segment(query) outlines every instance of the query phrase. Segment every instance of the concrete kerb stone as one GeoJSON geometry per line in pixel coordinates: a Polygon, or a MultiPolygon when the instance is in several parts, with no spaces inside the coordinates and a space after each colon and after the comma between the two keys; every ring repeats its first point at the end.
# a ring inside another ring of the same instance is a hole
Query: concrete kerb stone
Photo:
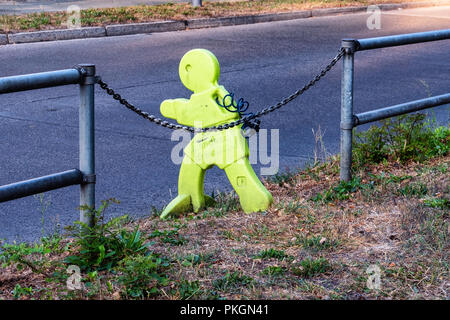
{"type": "Polygon", "coordinates": [[[86,28],[71,29],[51,30],[32,32],[11,33],[7,35],[9,44],[20,43],[25,43],[45,41],[65,40],[74,39],[90,38],[97,37],[101,37],[106,36],[106,32],[104,27],[84,27],[86,28]]]}
{"type": "Polygon", "coordinates": [[[312,10],[312,17],[328,16],[333,15],[349,13],[362,12],[367,10],[367,6],[364,6],[360,7],[352,7],[332,8],[318,9],[312,10]]]}
{"type": "MultiPolygon", "coordinates": [[[[348,7],[319,9],[300,11],[254,15],[239,16],[199,19],[182,20],[178,21],[164,21],[115,25],[108,25],[104,27],[87,27],[76,29],[66,29],[16,33],[0,34],[0,45],[19,43],[25,43],[45,41],[63,40],[125,35],[175,31],[181,31],[187,29],[193,29],[248,24],[308,18],[362,12],[367,11],[367,6],[360,7],[348,7]]],[[[429,2],[417,2],[394,4],[381,4],[377,6],[383,11],[422,7],[450,4],[450,1],[431,1],[429,2]]]]}
{"type": "Polygon", "coordinates": [[[148,33],[160,32],[173,31],[180,31],[186,29],[186,21],[164,21],[160,22],[138,23],[129,24],[117,25],[106,25],[106,36],[113,36],[126,35],[148,33]]]}
{"type": "Polygon", "coordinates": [[[288,20],[296,19],[307,18],[311,17],[311,11],[299,11],[282,13],[264,14],[258,15],[240,16],[226,17],[203,19],[205,18],[187,20],[186,23],[188,29],[194,29],[203,28],[224,26],[244,24],[248,24],[266,22],[288,20]]]}
{"type": "Polygon", "coordinates": [[[0,45],[4,45],[8,44],[8,38],[6,34],[0,34],[0,45]]]}

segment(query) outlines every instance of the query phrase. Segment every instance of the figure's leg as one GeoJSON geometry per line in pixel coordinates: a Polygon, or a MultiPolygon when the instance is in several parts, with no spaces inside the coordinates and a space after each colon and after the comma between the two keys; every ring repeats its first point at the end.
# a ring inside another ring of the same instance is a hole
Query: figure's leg
{"type": "Polygon", "coordinates": [[[234,189],[239,196],[242,209],[247,213],[260,211],[264,211],[269,207],[273,200],[272,196],[257,177],[247,158],[243,158],[226,167],[225,170],[226,174],[234,189]]]}
{"type": "Polygon", "coordinates": [[[203,183],[205,174],[205,170],[186,157],[183,161],[180,169],[178,185],[178,196],[169,203],[160,216],[162,219],[166,218],[169,214],[176,213],[181,213],[190,210],[192,204],[193,211],[197,213],[199,209],[205,205],[205,197],[203,193],[203,183]]]}
{"type": "Polygon", "coordinates": [[[196,212],[205,205],[205,200],[203,192],[203,188],[205,172],[206,171],[189,159],[190,158],[185,157],[180,169],[179,179],[178,184],[178,193],[190,195],[193,208],[194,212],[196,212]]]}

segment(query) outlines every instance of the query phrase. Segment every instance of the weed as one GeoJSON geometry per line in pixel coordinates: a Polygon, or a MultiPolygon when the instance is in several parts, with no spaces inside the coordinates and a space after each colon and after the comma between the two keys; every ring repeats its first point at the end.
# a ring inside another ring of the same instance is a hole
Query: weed
{"type": "Polygon", "coordinates": [[[166,243],[177,246],[185,244],[188,240],[186,238],[179,234],[179,227],[175,227],[174,229],[168,230],[162,230],[164,231],[157,230],[153,231],[149,236],[149,238],[152,238],[159,237],[163,243],[166,243]]]}
{"type": "Polygon", "coordinates": [[[267,267],[261,271],[261,274],[273,277],[280,276],[286,273],[286,268],[278,266],[269,266],[267,267]]]}
{"type": "Polygon", "coordinates": [[[309,199],[315,202],[330,202],[338,200],[344,200],[349,199],[351,194],[359,190],[365,190],[373,188],[373,184],[367,184],[361,183],[361,177],[354,177],[349,181],[341,181],[322,193],[319,193],[309,199]]]}
{"type": "Polygon", "coordinates": [[[250,277],[247,276],[240,272],[236,271],[232,273],[228,272],[226,275],[221,278],[214,280],[212,284],[214,288],[220,291],[225,291],[234,292],[242,287],[250,285],[254,280],[250,277]]]}
{"type": "Polygon", "coordinates": [[[214,191],[211,195],[209,204],[211,207],[201,213],[198,217],[205,218],[209,216],[216,217],[221,217],[225,216],[229,212],[234,211],[238,211],[240,208],[240,204],[239,199],[234,191],[229,193],[225,193],[219,192],[215,196],[214,191]]]}
{"type": "Polygon", "coordinates": [[[271,248],[270,249],[266,249],[259,252],[255,257],[255,258],[260,259],[267,259],[272,258],[280,260],[282,260],[288,257],[288,255],[282,250],[278,250],[271,248]]]}
{"type": "Polygon", "coordinates": [[[331,270],[331,266],[328,261],[325,258],[321,257],[322,258],[314,259],[305,259],[300,262],[298,266],[296,266],[291,269],[293,273],[294,274],[298,276],[307,277],[311,277],[328,271],[331,270]]]}
{"type": "Polygon", "coordinates": [[[319,236],[306,237],[302,236],[298,236],[296,240],[296,244],[300,244],[306,249],[314,250],[318,251],[321,250],[325,250],[335,248],[338,246],[339,242],[336,240],[331,240],[321,235],[317,235],[319,236]]]}
{"type": "Polygon", "coordinates": [[[39,200],[40,205],[41,223],[41,236],[44,237],[45,235],[45,213],[48,208],[51,204],[51,198],[50,196],[48,200],[43,199],[45,198],[44,192],[33,196],[34,198],[39,200]]]}
{"type": "Polygon", "coordinates": [[[301,209],[305,207],[296,201],[290,201],[288,202],[280,201],[277,205],[278,208],[282,209],[287,213],[296,213],[301,209]]]}
{"type": "Polygon", "coordinates": [[[18,299],[22,297],[23,296],[29,295],[33,295],[33,289],[30,285],[30,287],[21,287],[21,285],[17,283],[13,290],[12,295],[13,293],[14,298],[18,299]]]}
{"type": "Polygon", "coordinates": [[[59,246],[60,238],[43,238],[41,243],[31,244],[23,243],[3,244],[1,247],[0,258],[0,262],[2,262],[2,267],[5,267],[9,265],[15,264],[18,270],[22,270],[26,266],[36,273],[46,274],[45,269],[51,265],[48,255],[53,252],[56,253],[61,253],[61,250],[54,250],[59,246]]]}
{"type": "Polygon", "coordinates": [[[360,168],[369,163],[379,163],[385,160],[391,160],[404,162],[409,160],[422,161],[435,156],[442,156],[447,154],[450,150],[450,127],[440,127],[432,128],[432,123],[426,119],[426,114],[415,113],[382,120],[380,126],[371,126],[367,131],[355,134],[355,138],[353,144],[353,156],[355,168],[360,168]]]}
{"type": "Polygon", "coordinates": [[[271,183],[278,184],[280,187],[286,184],[289,184],[287,185],[294,183],[294,179],[297,174],[297,172],[295,171],[285,171],[287,172],[278,173],[267,178],[267,181],[271,183]]]}
{"type": "Polygon", "coordinates": [[[198,254],[190,254],[180,258],[179,260],[181,261],[181,265],[186,267],[190,267],[204,263],[210,263],[214,261],[215,261],[214,254],[215,253],[202,253],[198,254]]]}
{"type": "Polygon", "coordinates": [[[426,195],[428,193],[428,189],[426,185],[422,183],[418,182],[419,183],[414,183],[408,184],[401,188],[397,191],[397,194],[405,196],[414,196],[418,197],[426,195]]]}
{"type": "Polygon", "coordinates": [[[397,176],[396,176],[390,173],[387,176],[384,171],[381,174],[377,175],[370,173],[367,174],[370,179],[376,184],[387,185],[392,183],[396,184],[408,179],[410,179],[413,177],[409,175],[397,176]]]}
{"type": "Polygon", "coordinates": [[[151,255],[144,256],[140,255],[128,257],[121,261],[118,270],[122,273],[117,280],[124,286],[123,292],[122,292],[125,298],[148,298],[158,293],[160,287],[166,285],[168,281],[167,277],[163,272],[168,267],[168,263],[157,255],[155,254],[149,254],[151,255]]]}
{"type": "Polygon", "coordinates": [[[317,131],[315,131],[312,127],[312,131],[314,138],[314,143],[315,141],[314,148],[314,165],[316,165],[320,163],[326,162],[326,161],[330,154],[327,151],[324,144],[323,139],[325,132],[323,132],[319,124],[317,131]]]}
{"type": "Polygon", "coordinates": [[[450,209],[450,200],[443,198],[429,198],[431,199],[426,199],[424,200],[424,204],[429,207],[442,209],[442,210],[446,209],[450,209]]]}
{"type": "Polygon", "coordinates": [[[200,285],[198,280],[196,281],[192,281],[192,282],[185,280],[178,282],[177,289],[177,296],[182,300],[194,299],[199,297],[203,292],[200,285]]]}
{"type": "Polygon", "coordinates": [[[104,212],[111,202],[119,203],[114,199],[104,200],[98,210],[92,210],[94,215],[94,225],[90,227],[83,223],[77,221],[73,226],[66,228],[74,238],[74,248],[78,249],[75,254],[65,258],[64,263],[77,265],[83,270],[91,271],[92,270],[108,270],[115,266],[119,261],[128,256],[146,253],[149,243],[145,243],[137,226],[132,232],[127,230],[122,226],[129,217],[125,216],[112,219],[105,223],[104,220],[104,212]],[[81,225],[81,230],[77,227],[81,225]]]}

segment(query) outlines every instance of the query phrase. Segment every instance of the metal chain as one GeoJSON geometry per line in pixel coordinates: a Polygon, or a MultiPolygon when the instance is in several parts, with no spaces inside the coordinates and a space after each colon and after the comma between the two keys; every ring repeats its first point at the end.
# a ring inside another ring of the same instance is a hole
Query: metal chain
{"type": "Polygon", "coordinates": [[[144,118],[163,127],[176,130],[179,129],[185,130],[191,132],[203,132],[215,130],[225,130],[239,125],[272,112],[287,104],[302,94],[314,85],[332,69],[345,53],[344,48],[340,48],[338,53],[324,69],[309,82],[300,89],[276,104],[265,108],[256,113],[247,115],[236,121],[212,127],[198,128],[176,124],[163,120],[142,110],[131,104],[119,94],[116,93],[113,89],[109,88],[108,84],[98,78],[97,82],[100,86],[103,89],[116,100],[127,108],[144,118]]]}

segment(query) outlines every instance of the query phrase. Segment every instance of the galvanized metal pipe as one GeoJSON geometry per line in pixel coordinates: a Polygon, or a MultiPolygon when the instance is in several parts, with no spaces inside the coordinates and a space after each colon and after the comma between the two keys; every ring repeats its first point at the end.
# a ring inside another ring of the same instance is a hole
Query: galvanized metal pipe
{"type": "Polygon", "coordinates": [[[52,190],[82,183],[83,181],[83,175],[81,171],[77,169],[70,170],[45,176],[5,185],[0,187],[0,202],[4,202],[52,190]]]}
{"type": "Polygon", "coordinates": [[[345,181],[349,181],[351,177],[352,149],[353,110],[353,91],[354,69],[354,56],[355,42],[352,40],[342,40],[342,47],[345,48],[345,53],[343,57],[343,63],[341,91],[341,102],[340,145],[340,180],[345,181]]]}
{"type": "Polygon", "coordinates": [[[67,69],[65,70],[54,71],[14,76],[0,78],[0,94],[30,90],[64,85],[81,83],[82,75],[77,69],[67,69]]]}
{"type": "MultiPolygon", "coordinates": [[[[85,177],[87,178],[85,183],[80,186],[80,206],[86,206],[91,209],[95,209],[95,173],[94,122],[94,97],[95,75],[95,65],[87,64],[83,65],[80,65],[86,72],[85,76],[80,85],[80,98],[79,121],[79,158],[80,169],[85,177]]],[[[81,209],[80,214],[80,221],[90,226],[93,226],[94,218],[91,211],[87,209],[81,209]]]]}
{"type": "Polygon", "coordinates": [[[191,0],[192,6],[195,7],[201,7],[202,5],[202,0],[191,0]]]}
{"type": "Polygon", "coordinates": [[[371,122],[377,121],[383,119],[400,115],[425,109],[438,106],[443,105],[450,103],[450,93],[446,94],[427,98],[383,108],[366,112],[357,114],[354,117],[354,126],[356,126],[371,122]]]}
{"type": "Polygon", "coordinates": [[[443,30],[438,30],[426,32],[413,33],[381,37],[361,39],[356,40],[357,44],[356,51],[360,51],[381,48],[404,45],[426,42],[433,41],[441,40],[450,39],[450,29],[445,29],[443,30]]]}

